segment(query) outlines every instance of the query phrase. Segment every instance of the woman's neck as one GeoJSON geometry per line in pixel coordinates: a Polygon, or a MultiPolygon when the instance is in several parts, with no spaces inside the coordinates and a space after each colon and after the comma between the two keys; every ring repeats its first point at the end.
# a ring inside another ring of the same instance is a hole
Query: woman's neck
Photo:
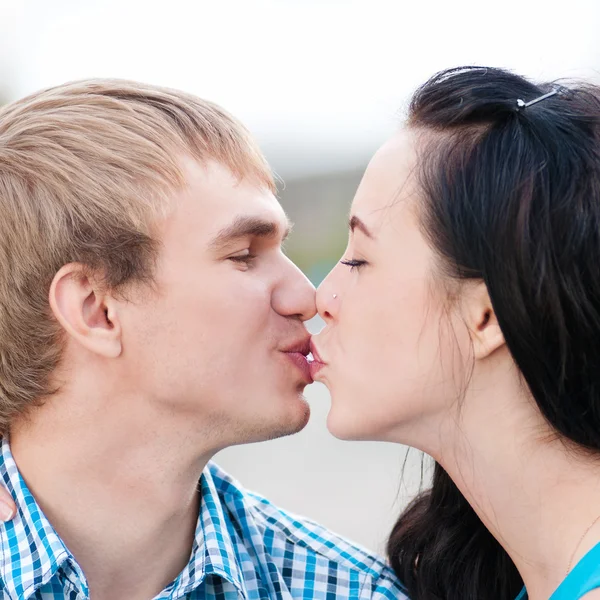
{"type": "Polygon", "coordinates": [[[512,372],[503,377],[475,374],[466,397],[460,402],[460,413],[437,447],[428,450],[449,474],[486,526],[510,555],[527,585],[529,600],[546,600],[583,555],[600,540],[600,519],[594,523],[600,515],[600,462],[578,451],[552,433],[530,396],[525,393],[521,381],[512,372]]]}

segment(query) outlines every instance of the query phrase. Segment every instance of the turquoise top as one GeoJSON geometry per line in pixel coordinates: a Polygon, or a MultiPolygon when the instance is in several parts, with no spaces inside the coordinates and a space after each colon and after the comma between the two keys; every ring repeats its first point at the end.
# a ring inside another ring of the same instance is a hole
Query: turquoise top
{"type": "Polygon", "coordinates": [[[524,600],[527,596],[526,588],[524,586],[523,588],[517,597],[516,600],[524,600]]]}
{"type": "MultiPolygon", "coordinates": [[[[582,558],[570,572],[551,596],[549,600],[579,600],[586,594],[592,590],[600,588],[600,542],[582,558]]],[[[516,600],[524,600],[526,597],[526,590],[524,587],[516,600]]]]}

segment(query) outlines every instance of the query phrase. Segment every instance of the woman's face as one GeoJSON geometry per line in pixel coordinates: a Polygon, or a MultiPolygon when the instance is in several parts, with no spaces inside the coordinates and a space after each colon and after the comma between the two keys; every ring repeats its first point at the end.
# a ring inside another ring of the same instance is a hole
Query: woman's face
{"type": "Polygon", "coordinates": [[[313,338],[314,349],[325,366],[316,371],[315,378],[330,389],[332,404],[327,426],[335,436],[346,439],[386,440],[399,441],[425,449],[428,435],[439,435],[439,429],[447,419],[464,383],[464,359],[469,350],[469,335],[449,303],[447,287],[436,273],[436,259],[419,226],[420,193],[413,175],[416,168],[416,134],[405,128],[380,149],[369,164],[352,205],[348,246],[343,258],[321,285],[317,294],[318,311],[327,324],[323,331],[313,338]],[[342,263],[355,260],[354,267],[342,263]]]}

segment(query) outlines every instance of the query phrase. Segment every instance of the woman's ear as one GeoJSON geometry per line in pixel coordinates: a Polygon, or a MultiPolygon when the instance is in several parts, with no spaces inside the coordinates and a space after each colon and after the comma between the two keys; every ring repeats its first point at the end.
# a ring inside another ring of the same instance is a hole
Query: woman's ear
{"type": "Polygon", "coordinates": [[[475,284],[467,284],[464,288],[464,294],[462,300],[462,312],[472,339],[474,356],[478,360],[486,358],[506,343],[494,311],[486,285],[482,281],[475,284]]]}

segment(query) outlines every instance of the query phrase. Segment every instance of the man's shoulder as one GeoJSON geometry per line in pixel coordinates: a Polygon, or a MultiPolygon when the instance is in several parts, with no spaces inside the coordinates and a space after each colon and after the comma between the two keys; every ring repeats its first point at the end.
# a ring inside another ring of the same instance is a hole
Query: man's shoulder
{"type": "Polygon", "coordinates": [[[209,463],[208,470],[218,492],[221,501],[228,514],[245,537],[253,541],[259,538],[273,558],[284,557],[286,552],[305,555],[307,565],[326,562],[329,567],[359,577],[378,590],[379,598],[403,598],[400,585],[395,575],[384,560],[356,543],[352,542],[311,520],[278,507],[259,494],[247,490],[237,481],[214,463],[209,463]]]}

